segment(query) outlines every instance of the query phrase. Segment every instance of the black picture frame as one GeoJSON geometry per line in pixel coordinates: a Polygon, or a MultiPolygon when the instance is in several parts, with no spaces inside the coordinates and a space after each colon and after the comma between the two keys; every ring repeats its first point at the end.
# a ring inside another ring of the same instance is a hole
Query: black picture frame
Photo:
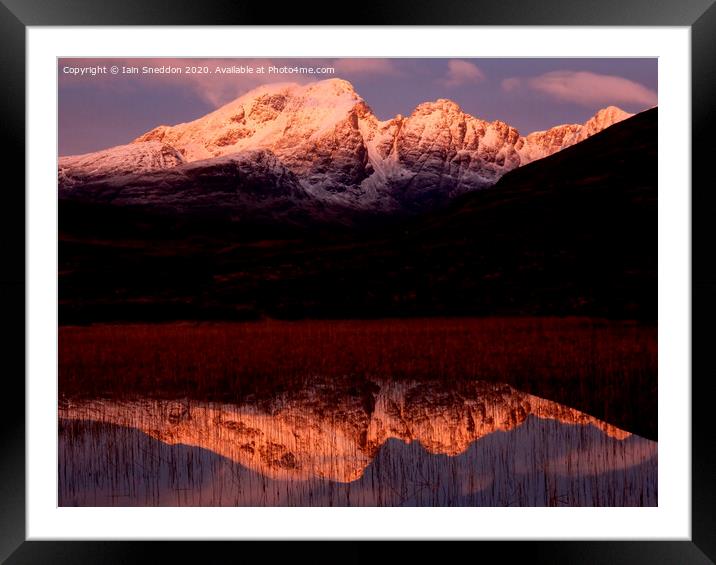
{"type": "MultiPolygon", "coordinates": [[[[0,56],[4,149],[1,255],[0,297],[6,332],[1,345],[7,368],[4,372],[2,440],[0,463],[0,558],[9,564],[44,563],[132,563],[157,560],[160,551],[162,561],[206,563],[244,559],[255,551],[266,553],[265,543],[271,543],[270,556],[290,551],[292,559],[305,558],[310,562],[363,562],[387,555],[385,544],[353,542],[343,546],[295,542],[244,542],[240,550],[235,542],[111,542],[25,541],[25,404],[24,372],[25,316],[25,192],[25,30],[27,26],[126,25],[362,25],[438,25],[685,26],[691,29],[692,81],[692,254],[703,257],[699,262],[692,261],[692,301],[699,300],[698,308],[692,308],[692,329],[699,323],[706,329],[716,313],[716,262],[704,255],[714,237],[712,164],[716,147],[716,111],[716,6],[713,0],[544,0],[540,2],[513,0],[486,1],[446,0],[434,4],[418,1],[362,2],[353,10],[333,10],[330,5],[311,7],[304,3],[284,4],[278,9],[271,4],[221,0],[153,0],[0,0],[0,56]]],[[[449,551],[473,551],[483,559],[493,556],[504,562],[527,559],[533,563],[716,563],[716,443],[713,439],[712,399],[716,360],[706,352],[711,340],[710,332],[692,332],[692,390],[692,536],[690,541],[478,542],[479,546],[451,547],[449,551]]],[[[446,548],[439,544],[400,544],[401,560],[445,558],[446,548]]]]}

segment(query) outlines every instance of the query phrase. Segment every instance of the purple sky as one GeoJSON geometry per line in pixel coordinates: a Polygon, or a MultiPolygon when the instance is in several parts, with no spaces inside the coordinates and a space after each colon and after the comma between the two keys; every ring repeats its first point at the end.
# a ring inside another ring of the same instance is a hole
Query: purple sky
{"type": "Polygon", "coordinates": [[[485,120],[501,119],[525,134],[563,123],[582,123],[604,106],[615,105],[633,113],[657,105],[657,59],[611,58],[606,59],[558,58],[488,59],[115,59],[62,59],[58,60],[59,154],[66,155],[89,152],[125,143],[160,124],[174,124],[198,118],[260,84],[268,82],[305,82],[336,77],[348,80],[381,119],[410,114],[418,103],[439,98],[451,98],[465,111],[485,120]],[[252,68],[289,65],[294,66],[333,67],[337,70],[333,75],[229,74],[190,75],[102,74],[81,76],[64,72],[68,67],[111,66],[150,66],[173,65],[183,67],[187,65],[208,66],[212,72],[216,66],[244,65],[252,68]]]}

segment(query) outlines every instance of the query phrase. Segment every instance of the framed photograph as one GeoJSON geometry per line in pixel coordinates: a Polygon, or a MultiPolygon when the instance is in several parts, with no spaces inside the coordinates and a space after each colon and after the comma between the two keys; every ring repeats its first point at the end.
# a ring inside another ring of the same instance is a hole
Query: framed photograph
{"type": "MultiPolygon", "coordinates": [[[[365,7],[353,22],[261,8],[227,10],[221,2],[160,4],[8,1],[1,8],[7,153],[4,312],[26,331],[10,331],[4,347],[18,367],[11,373],[2,482],[3,534],[0,556],[9,563],[131,562],[161,559],[206,562],[237,549],[225,542],[343,541],[358,560],[373,559],[372,541],[473,541],[496,556],[550,563],[712,563],[716,558],[716,501],[707,357],[695,371],[692,327],[692,298],[701,294],[698,316],[712,313],[713,267],[693,269],[692,241],[711,236],[706,181],[710,165],[716,8],[707,0],[658,7],[637,0],[602,4],[551,2],[527,10],[520,4],[365,7]]],[[[315,544],[273,546],[322,560],[315,544]]],[[[411,544],[424,558],[437,549],[411,544]]]]}

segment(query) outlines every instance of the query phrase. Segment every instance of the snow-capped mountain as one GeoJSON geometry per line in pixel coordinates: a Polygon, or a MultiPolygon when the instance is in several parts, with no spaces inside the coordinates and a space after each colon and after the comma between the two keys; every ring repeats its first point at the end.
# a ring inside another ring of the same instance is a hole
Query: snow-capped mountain
{"type": "MultiPolygon", "coordinates": [[[[219,215],[235,219],[250,218],[254,221],[277,221],[302,224],[318,220],[334,220],[335,211],[328,209],[323,202],[310,197],[300,181],[272,152],[264,149],[252,149],[215,158],[182,163],[168,168],[156,167],[157,160],[146,159],[141,170],[130,174],[100,174],[80,176],[77,172],[64,173],[65,188],[60,191],[73,199],[124,206],[139,206],[185,213],[205,212],[213,216],[219,215]],[[78,178],[92,179],[81,183],[78,178]]],[[[114,170],[123,171],[130,164],[134,151],[114,152],[114,159],[104,158],[103,163],[112,163],[114,170]]],[[[142,146],[168,147],[158,141],[135,144],[142,146]]]]}
{"type": "Polygon", "coordinates": [[[163,143],[154,141],[145,143],[132,143],[105,150],[77,156],[61,157],[59,161],[58,174],[60,186],[71,186],[149,171],[168,169],[184,163],[185,159],[175,148],[163,143]]]}
{"type": "MultiPolygon", "coordinates": [[[[604,108],[584,124],[566,124],[522,137],[516,129],[501,121],[488,122],[467,114],[453,101],[441,99],[419,105],[409,116],[380,121],[347,80],[333,79],[307,84],[271,84],[258,87],[217,110],[192,122],[156,127],[129,144],[86,155],[59,158],[59,188],[67,196],[70,189],[88,183],[101,192],[110,184],[117,192],[134,191],[137,185],[156,187],[150,191],[155,197],[159,186],[164,198],[170,198],[168,187],[194,170],[191,164],[201,162],[202,171],[216,167],[212,176],[247,174],[251,155],[274,155],[281,179],[293,174],[301,192],[322,203],[361,210],[378,211],[411,210],[442,203],[459,194],[492,185],[506,172],[579,142],[631,115],[615,107],[604,108]],[[225,168],[228,155],[246,165],[239,171],[225,168]]],[[[271,194],[276,175],[273,169],[261,180],[262,164],[250,175],[271,194]]],[[[91,198],[91,191],[83,190],[83,195],[91,198]]]]}
{"type": "Polygon", "coordinates": [[[521,139],[521,142],[517,148],[522,164],[543,158],[582,141],[614,124],[632,116],[632,115],[614,106],[610,106],[600,110],[584,124],[568,124],[556,126],[544,131],[533,132],[521,139]]]}

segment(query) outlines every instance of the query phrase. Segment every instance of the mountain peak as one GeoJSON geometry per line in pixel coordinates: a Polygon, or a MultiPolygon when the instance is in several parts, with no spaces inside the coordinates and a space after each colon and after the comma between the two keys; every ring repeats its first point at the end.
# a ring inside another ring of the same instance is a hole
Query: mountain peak
{"type": "Polygon", "coordinates": [[[626,112],[620,108],[614,105],[610,105],[597,111],[595,116],[606,116],[627,115],[631,115],[626,112]]]}
{"type": "Polygon", "coordinates": [[[287,108],[305,107],[309,109],[321,106],[350,105],[362,102],[362,98],[357,94],[351,83],[345,80],[335,78],[303,84],[292,82],[277,82],[260,85],[252,89],[208,115],[191,123],[195,123],[211,116],[222,117],[226,114],[234,115],[242,109],[251,109],[261,106],[268,106],[280,112],[287,108]]]}
{"type": "Polygon", "coordinates": [[[633,115],[615,106],[608,106],[601,109],[582,126],[582,138],[584,139],[633,115]]]}
{"type": "Polygon", "coordinates": [[[443,98],[436,99],[438,100],[424,102],[418,105],[412,113],[413,116],[426,115],[437,112],[448,113],[463,113],[462,108],[457,103],[452,100],[443,98]]]}
{"type": "Polygon", "coordinates": [[[518,149],[522,165],[527,163],[550,155],[565,148],[580,142],[605,129],[633,115],[615,106],[611,105],[597,111],[592,117],[583,124],[562,124],[543,131],[535,131],[526,136],[523,143],[518,149]]]}
{"type": "Polygon", "coordinates": [[[310,83],[306,84],[299,90],[294,93],[297,98],[304,98],[309,101],[309,104],[348,105],[353,105],[364,101],[357,93],[351,83],[345,80],[333,78],[310,83]]]}
{"type": "Polygon", "coordinates": [[[346,93],[350,94],[354,94],[358,97],[354,87],[350,82],[344,79],[336,78],[331,78],[310,83],[306,86],[309,90],[322,91],[327,91],[336,94],[342,94],[346,93]]]}
{"type": "Polygon", "coordinates": [[[191,122],[155,128],[137,138],[134,142],[160,141],[176,148],[187,161],[214,158],[254,148],[269,149],[284,158],[287,152],[296,153],[296,148],[315,138],[329,134],[356,113],[369,118],[373,114],[363,100],[355,91],[352,84],[345,80],[332,78],[303,84],[289,82],[271,83],[259,86],[212,112],[191,122]]]}
{"type": "Polygon", "coordinates": [[[594,121],[604,124],[612,125],[622,120],[632,116],[633,114],[627,112],[616,106],[611,105],[597,111],[593,117],[584,124],[594,121]]]}

